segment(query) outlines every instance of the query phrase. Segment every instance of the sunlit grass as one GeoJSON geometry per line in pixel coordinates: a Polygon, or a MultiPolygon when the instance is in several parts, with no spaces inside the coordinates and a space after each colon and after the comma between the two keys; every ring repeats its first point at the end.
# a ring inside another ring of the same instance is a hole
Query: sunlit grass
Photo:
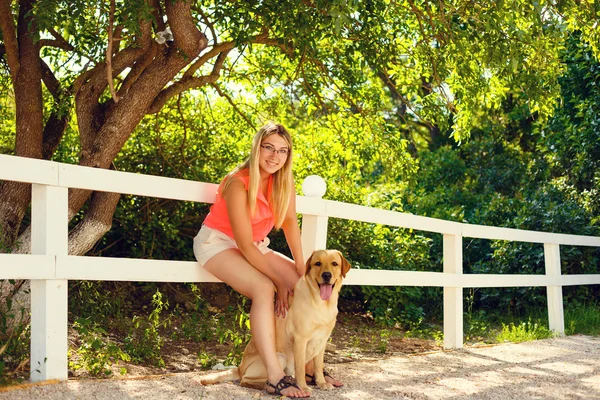
{"type": "Polygon", "coordinates": [[[598,336],[600,336],[600,306],[593,304],[591,305],[584,305],[574,308],[565,310],[565,332],[567,335],[580,334],[598,336]]]}
{"type": "Polygon", "coordinates": [[[540,321],[532,322],[530,318],[527,322],[523,322],[519,324],[509,323],[511,324],[502,324],[502,329],[496,338],[498,342],[519,342],[530,341],[549,338],[554,336],[553,332],[547,328],[545,324],[538,322],[540,321]]]}

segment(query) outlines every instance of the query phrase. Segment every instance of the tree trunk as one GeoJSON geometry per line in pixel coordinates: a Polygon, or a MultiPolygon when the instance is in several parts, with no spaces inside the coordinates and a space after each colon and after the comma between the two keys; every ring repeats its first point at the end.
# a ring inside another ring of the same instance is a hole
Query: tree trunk
{"type": "Polygon", "coordinates": [[[69,234],[69,249],[68,251],[70,255],[85,255],[110,229],[112,225],[113,216],[120,198],[120,194],[116,193],[98,192],[94,192],[91,197],[90,206],[84,218],[69,234]]]}
{"type": "MultiPolygon", "coordinates": [[[[37,158],[42,158],[43,128],[43,110],[41,80],[42,76],[39,53],[39,46],[34,42],[36,34],[35,22],[29,14],[32,9],[34,1],[25,0],[20,3],[17,28],[18,64],[14,60],[9,64],[15,97],[16,109],[16,134],[15,155],[24,157],[37,158]]],[[[6,246],[12,246],[17,236],[20,225],[31,199],[31,185],[13,182],[4,182],[0,188],[0,242],[6,246]]],[[[2,28],[4,36],[11,30],[7,25],[13,21],[3,21],[2,28]]],[[[4,15],[2,19],[10,16],[4,15]]]]}

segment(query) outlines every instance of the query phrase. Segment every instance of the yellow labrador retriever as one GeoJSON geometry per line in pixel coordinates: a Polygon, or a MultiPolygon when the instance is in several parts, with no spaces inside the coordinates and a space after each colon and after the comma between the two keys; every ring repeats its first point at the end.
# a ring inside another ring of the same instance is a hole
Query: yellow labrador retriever
{"type": "MultiPolygon", "coordinates": [[[[309,360],[314,360],[314,380],[319,389],[332,389],[333,385],[326,382],[323,369],[325,348],[336,322],[339,291],[346,275],[350,269],[350,265],[338,250],[317,250],[308,258],[306,273],[296,284],[293,295],[289,300],[289,310],[286,318],[276,318],[276,350],[281,364],[286,374],[295,376],[296,383],[302,390],[309,390],[306,382],[305,365],[309,360]]],[[[264,389],[267,378],[267,373],[252,338],[244,350],[242,361],[239,367],[223,372],[207,375],[200,380],[203,385],[239,379],[242,386],[264,389]]]]}

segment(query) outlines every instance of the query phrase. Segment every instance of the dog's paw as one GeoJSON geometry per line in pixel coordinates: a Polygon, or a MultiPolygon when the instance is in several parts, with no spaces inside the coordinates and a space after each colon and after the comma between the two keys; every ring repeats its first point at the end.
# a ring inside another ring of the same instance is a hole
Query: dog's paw
{"type": "Polygon", "coordinates": [[[299,388],[304,391],[312,392],[313,389],[307,385],[302,385],[298,384],[299,388]]]}
{"type": "Polygon", "coordinates": [[[323,383],[317,383],[317,386],[320,388],[318,389],[327,390],[331,390],[335,388],[332,384],[325,382],[323,383]]]}

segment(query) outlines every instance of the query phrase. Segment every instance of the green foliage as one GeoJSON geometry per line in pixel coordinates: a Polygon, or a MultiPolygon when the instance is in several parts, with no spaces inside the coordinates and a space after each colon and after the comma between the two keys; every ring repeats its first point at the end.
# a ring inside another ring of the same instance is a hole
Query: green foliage
{"type": "Polygon", "coordinates": [[[512,342],[519,342],[543,339],[553,337],[554,333],[539,322],[532,322],[530,318],[526,323],[524,322],[518,325],[511,323],[508,325],[503,324],[502,329],[497,338],[498,343],[507,341],[512,342]]]}
{"type": "Polygon", "coordinates": [[[199,287],[194,284],[190,284],[190,289],[195,298],[195,302],[192,309],[188,312],[182,313],[182,319],[177,329],[177,336],[172,337],[173,341],[182,338],[196,342],[201,342],[210,339],[214,334],[211,328],[213,320],[209,314],[206,301],[201,297],[199,287]]]}
{"type": "Polygon", "coordinates": [[[227,326],[227,324],[223,323],[226,320],[222,314],[220,317],[220,321],[216,326],[215,334],[220,344],[221,343],[227,343],[233,347],[228,354],[224,362],[225,365],[238,365],[240,364],[244,349],[247,343],[250,339],[250,322],[249,313],[245,311],[245,307],[246,299],[242,299],[242,302],[237,304],[237,310],[233,309],[233,307],[228,307],[226,314],[235,314],[234,322],[231,326],[227,326]]]}
{"type": "Polygon", "coordinates": [[[214,355],[208,353],[204,351],[202,351],[197,354],[197,359],[199,364],[202,369],[207,370],[211,368],[218,363],[214,355]]]}
{"type": "Polygon", "coordinates": [[[463,315],[464,327],[464,341],[471,342],[481,340],[486,336],[490,328],[484,311],[482,309],[474,311],[473,308],[475,301],[475,295],[478,289],[470,288],[467,291],[467,295],[465,301],[467,305],[466,311],[463,315]]]}
{"type": "MultiPolygon", "coordinates": [[[[75,371],[82,368],[88,371],[92,376],[99,377],[113,375],[110,366],[119,360],[127,361],[131,360],[130,356],[111,340],[107,331],[89,318],[78,318],[72,326],[78,334],[78,338],[81,343],[79,347],[73,350],[69,357],[76,360],[69,362],[69,368],[75,371]]],[[[126,372],[123,368],[121,374],[126,372]]]]}
{"type": "Polygon", "coordinates": [[[580,334],[598,336],[600,336],[600,306],[595,302],[588,299],[587,303],[577,304],[571,307],[567,306],[565,310],[565,334],[569,335],[580,334]]]}
{"type": "Polygon", "coordinates": [[[428,324],[418,324],[410,327],[405,333],[405,337],[410,338],[433,339],[438,346],[442,346],[444,341],[443,337],[443,333],[439,326],[428,324]]]}
{"type": "MultiPolygon", "coordinates": [[[[0,300],[0,331],[0,386],[7,384],[15,379],[20,379],[20,374],[17,373],[28,360],[29,349],[30,345],[30,326],[23,322],[26,311],[23,307],[18,307],[9,296],[0,300]]],[[[6,284],[6,281],[0,281],[0,292],[6,284]]],[[[12,280],[9,283],[14,284],[12,280]]]]}
{"type": "Polygon", "coordinates": [[[107,317],[119,319],[126,316],[132,310],[134,299],[130,297],[132,293],[132,289],[130,285],[116,284],[112,282],[84,281],[69,281],[69,309],[72,314],[80,317],[91,318],[93,323],[102,323],[107,317]]]}
{"type": "Polygon", "coordinates": [[[598,84],[600,77],[600,64],[592,55],[591,46],[574,36],[570,40],[568,49],[562,54],[567,66],[567,73],[560,79],[562,99],[562,103],[547,126],[540,127],[540,140],[554,178],[576,200],[595,216],[594,223],[598,224],[600,212],[599,192],[600,172],[600,134],[598,128],[600,124],[600,88],[598,84]]]}
{"type": "Polygon", "coordinates": [[[161,356],[160,351],[165,341],[159,330],[168,323],[168,319],[161,319],[161,314],[168,306],[168,301],[163,302],[163,296],[161,292],[157,290],[152,298],[152,304],[153,308],[149,316],[145,319],[136,315],[133,317],[132,322],[128,336],[124,340],[124,346],[126,353],[130,355],[132,360],[139,363],[148,362],[158,367],[164,367],[165,363],[161,356]]]}
{"type": "MultiPolygon", "coordinates": [[[[0,154],[14,154],[16,128],[14,116],[14,96],[8,83],[6,80],[9,75],[8,72],[0,71],[0,154]]],[[[2,64],[0,62],[0,68],[3,68],[2,64]]]]}

